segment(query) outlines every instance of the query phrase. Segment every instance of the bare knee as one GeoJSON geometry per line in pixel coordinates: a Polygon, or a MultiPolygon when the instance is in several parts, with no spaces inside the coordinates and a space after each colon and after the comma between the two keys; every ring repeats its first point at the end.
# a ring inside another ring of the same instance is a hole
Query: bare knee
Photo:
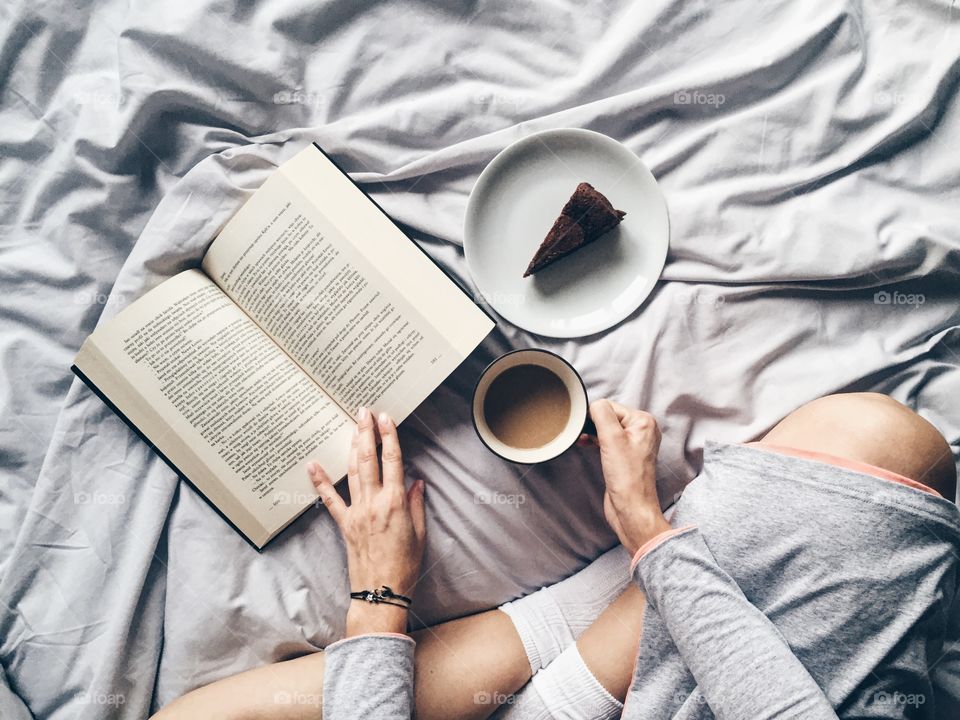
{"type": "Polygon", "coordinates": [[[760,442],[834,455],[874,465],[921,482],[953,500],[956,494],[956,467],[951,449],[943,437],[934,426],[909,408],[888,396],[876,393],[850,393],[825,396],[808,403],[790,414],[770,431],[760,442]]]}

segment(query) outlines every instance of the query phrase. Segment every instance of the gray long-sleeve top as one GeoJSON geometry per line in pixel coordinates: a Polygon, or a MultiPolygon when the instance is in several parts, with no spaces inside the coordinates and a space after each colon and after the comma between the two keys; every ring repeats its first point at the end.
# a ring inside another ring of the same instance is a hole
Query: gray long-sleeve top
{"type": "Polygon", "coordinates": [[[386,633],[357,636],[336,642],[326,648],[323,690],[323,716],[325,720],[355,720],[359,718],[376,718],[380,720],[405,720],[412,717],[415,640],[405,635],[386,633]]]}
{"type": "MultiPolygon", "coordinates": [[[[827,699],[769,620],[748,601],[732,578],[718,565],[695,527],[667,534],[635,563],[633,577],[663,620],[712,711],[720,717],[780,718],[795,717],[807,720],[838,718],[827,699]]],[[[324,717],[328,720],[352,720],[359,717],[376,717],[380,720],[398,720],[412,717],[414,640],[402,635],[364,635],[341,641],[328,647],[324,683],[324,717]]]]}
{"type": "MultiPolygon", "coordinates": [[[[622,717],[670,717],[676,720],[784,718],[960,718],[960,511],[956,504],[922,488],[881,480],[859,471],[739,445],[707,443],[702,476],[688,486],[671,521],[678,527],[655,538],[639,552],[630,574],[649,599],[633,677],[622,717]]],[[[413,641],[405,637],[354,639],[330,647],[325,682],[325,717],[332,720],[362,716],[358,708],[389,718],[409,718],[412,710],[413,641]]]]}
{"type": "MultiPolygon", "coordinates": [[[[664,534],[664,539],[647,548],[634,564],[632,575],[650,605],[662,619],[687,668],[696,680],[700,695],[716,716],[725,718],[829,720],[838,717],[829,701],[770,620],[750,603],[734,580],[719,566],[697,529],[693,526],[664,534]]],[[[623,717],[633,717],[629,699],[623,717]]],[[[701,702],[697,695],[690,695],[690,702],[701,702]]],[[[663,692],[676,692],[675,687],[664,687],[663,692]]]]}

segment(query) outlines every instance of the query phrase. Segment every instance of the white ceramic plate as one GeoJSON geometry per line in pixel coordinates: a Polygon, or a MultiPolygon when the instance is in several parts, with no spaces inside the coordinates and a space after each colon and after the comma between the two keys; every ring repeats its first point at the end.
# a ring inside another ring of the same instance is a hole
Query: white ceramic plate
{"type": "Polygon", "coordinates": [[[515,142],[499,153],[481,174],[469,198],[465,221],[464,248],[468,269],[487,303],[506,320],[530,332],[551,337],[578,337],[605,330],[629,316],[649,296],[663,268],[669,244],[669,223],[666,202],[650,170],[629,149],[610,137],[580,128],[541,131],[515,142]],[[620,225],[604,237],[527,278],[522,277],[528,263],[579,182],[588,182],[609,199],[614,207],[628,213],[620,225]]]}

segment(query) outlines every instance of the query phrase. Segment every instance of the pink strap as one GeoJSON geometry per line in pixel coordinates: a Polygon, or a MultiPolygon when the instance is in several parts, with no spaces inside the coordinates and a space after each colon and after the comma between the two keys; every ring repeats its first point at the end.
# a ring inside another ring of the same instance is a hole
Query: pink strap
{"type": "Polygon", "coordinates": [[[913,479],[871,464],[825,453],[759,442],[746,443],[747,446],[776,453],[817,461],[823,463],[840,467],[894,482],[941,497],[943,496],[936,490],[913,479]]]}

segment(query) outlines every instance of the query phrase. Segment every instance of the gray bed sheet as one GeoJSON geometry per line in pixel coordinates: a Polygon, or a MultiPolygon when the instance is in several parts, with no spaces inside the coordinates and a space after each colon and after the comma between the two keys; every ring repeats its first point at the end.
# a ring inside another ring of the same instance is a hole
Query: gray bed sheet
{"type": "Polygon", "coordinates": [[[960,133],[960,12],[947,0],[772,2],[414,2],[129,3],[117,0],[78,6],[39,1],[0,7],[0,223],[0,479],[0,716],[52,718],[137,717],[193,688],[237,671],[319,649],[340,636],[347,588],[342,543],[322,509],[307,513],[262,554],[256,553],[68,372],[72,355],[94,326],[164,279],[198,262],[214,233],[276,164],[316,140],[437,260],[471,290],[460,247],[465,200],[481,168],[505,145],[538,129],[569,126],[594,129],[623,141],[651,167],[668,197],[673,234],[663,281],[641,309],[610,331],[568,342],[535,337],[501,320],[496,331],[400,428],[409,476],[427,480],[428,548],[417,596],[417,620],[427,624],[487,608],[570,574],[615,541],[601,518],[602,483],[593,451],[581,448],[531,470],[508,465],[484,450],[469,425],[471,385],[486,362],[512,347],[540,346],[559,352],[581,370],[591,394],[650,409],[662,422],[661,495],[670,501],[698,469],[705,440],[751,440],[797,406],[825,393],[854,390],[884,391],[916,408],[960,448],[960,166],[955,159],[960,133]]]}

